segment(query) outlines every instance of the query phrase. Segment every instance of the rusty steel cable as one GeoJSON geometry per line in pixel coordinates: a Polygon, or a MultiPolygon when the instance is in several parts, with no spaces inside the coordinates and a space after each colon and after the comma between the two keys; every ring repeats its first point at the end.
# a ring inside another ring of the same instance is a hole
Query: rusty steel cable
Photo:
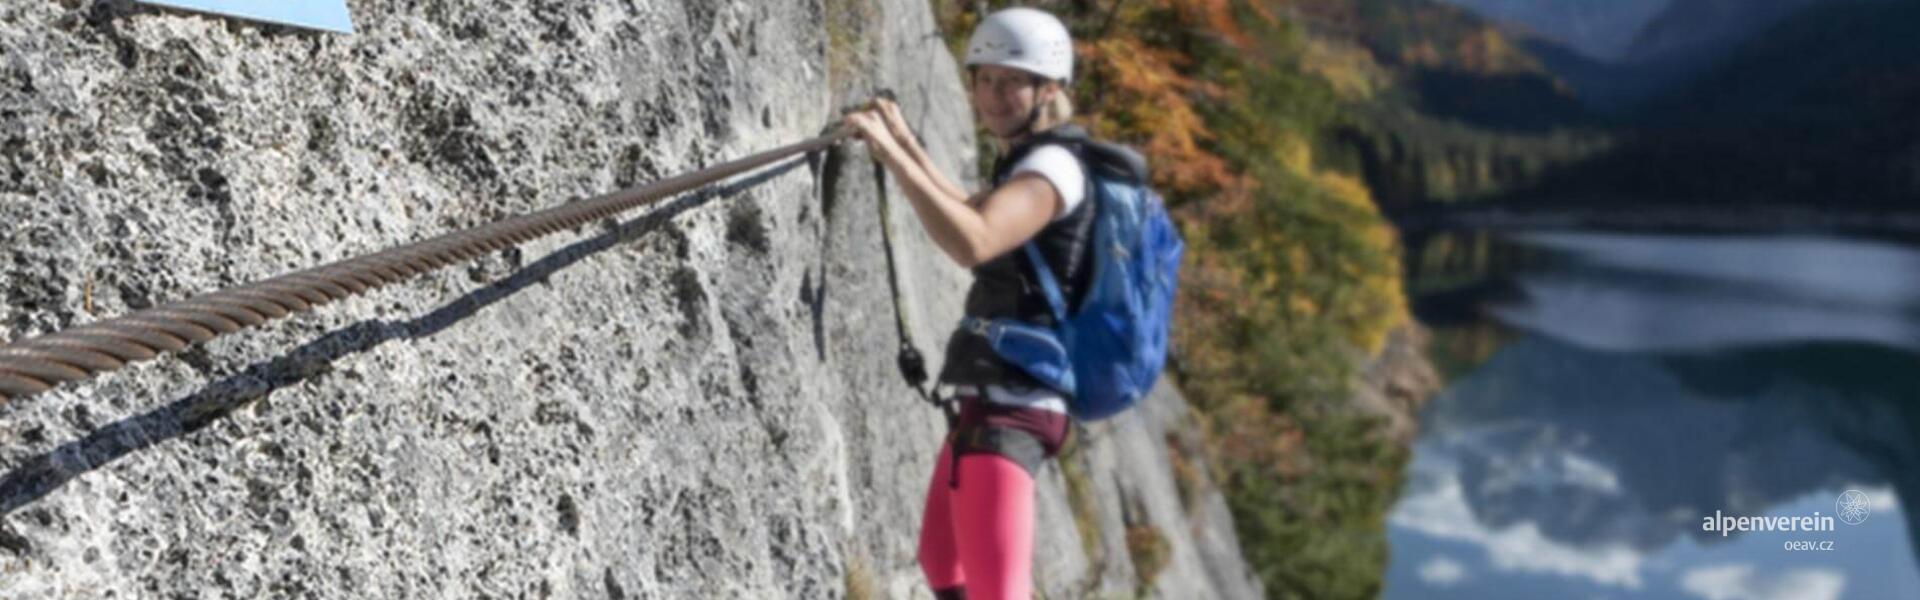
{"type": "Polygon", "coordinates": [[[472,228],[145,309],[128,314],[0,346],[0,403],[38,393],[64,382],[80,380],[228,334],[552,234],[599,220],[731,177],[790,156],[822,149],[855,134],[851,128],[838,127],[818,137],[634,188],[524,214],[472,228]]]}

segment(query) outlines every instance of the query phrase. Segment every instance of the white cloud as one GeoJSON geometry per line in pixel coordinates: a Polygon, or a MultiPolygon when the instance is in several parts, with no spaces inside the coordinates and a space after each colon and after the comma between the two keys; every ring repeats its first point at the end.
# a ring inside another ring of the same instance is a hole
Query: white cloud
{"type": "Polygon", "coordinates": [[[1418,569],[1418,575],[1424,582],[1437,587],[1449,587],[1466,579],[1467,574],[1464,566],[1459,562],[1440,555],[1429,560],[1418,569]]]}
{"type": "Polygon", "coordinates": [[[1873,514],[1891,513],[1900,510],[1900,501],[1897,494],[1893,488],[1884,486],[1877,487],[1867,486],[1855,486],[1848,489],[1859,489],[1868,494],[1871,501],[1873,514]]]}
{"type": "Polygon", "coordinates": [[[1686,591],[1707,600],[1833,600],[1840,598],[1845,586],[1845,576],[1837,571],[1826,569],[1795,569],[1777,573],[1761,573],[1751,564],[1725,564],[1690,569],[1681,576],[1681,587],[1686,591]]]}
{"type": "Polygon", "coordinates": [[[1564,477],[1567,483],[1598,492],[1611,495],[1620,495],[1621,487],[1617,475],[1608,467],[1594,460],[1569,452],[1561,456],[1564,477]]]}
{"type": "Polygon", "coordinates": [[[1432,488],[1404,499],[1389,517],[1391,524],[1438,538],[1461,541],[1483,547],[1496,570],[1583,577],[1604,585],[1612,585],[1637,590],[1643,585],[1640,571],[1646,559],[1641,552],[1623,544],[1610,543],[1591,547],[1572,546],[1547,538],[1531,521],[1496,530],[1491,529],[1473,516],[1457,474],[1449,473],[1434,479],[1432,488]]]}

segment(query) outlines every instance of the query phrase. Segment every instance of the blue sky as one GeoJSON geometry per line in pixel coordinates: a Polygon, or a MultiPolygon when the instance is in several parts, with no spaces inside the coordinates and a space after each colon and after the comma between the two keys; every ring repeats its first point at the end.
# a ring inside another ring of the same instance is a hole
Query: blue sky
{"type": "Polygon", "coordinates": [[[343,33],[353,33],[353,24],[344,0],[138,0],[142,3],[217,14],[247,19],[343,33]]]}

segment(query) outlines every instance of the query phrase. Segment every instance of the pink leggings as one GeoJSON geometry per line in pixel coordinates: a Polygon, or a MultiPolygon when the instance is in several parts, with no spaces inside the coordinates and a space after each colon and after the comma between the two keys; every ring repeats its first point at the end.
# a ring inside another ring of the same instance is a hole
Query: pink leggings
{"type": "Polygon", "coordinates": [[[1030,475],[1016,462],[994,454],[964,453],[958,462],[958,488],[950,487],[951,442],[942,446],[928,489],[918,552],[919,563],[937,597],[976,600],[1027,599],[1031,592],[1031,565],[1034,534],[1034,484],[1030,475]]]}

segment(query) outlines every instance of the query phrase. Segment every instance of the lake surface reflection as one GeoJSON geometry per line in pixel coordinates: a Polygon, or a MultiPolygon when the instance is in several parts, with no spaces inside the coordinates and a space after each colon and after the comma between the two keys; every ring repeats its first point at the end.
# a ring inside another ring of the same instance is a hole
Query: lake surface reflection
{"type": "Polygon", "coordinates": [[[1403,598],[1920,598],[1919,530],[1910,525],[1902,501],[1920,495],[1920,248],[1880,242],[1827,238],[1703,237],[1554,233],[1513,236],[1502,243],[1537,258],[1507,272],[1481,274],[1479,288],[1501,291],[1481,297],[1476,319],[1454,319],[1451,329],[1498,328],[1508,340],[1455,378],[1427,407],[1403,494],[1389,518],[1390,560],[1386,596],[1403,598]],[[1872,511],[1857,525],[1834,519],[1830,530],[1719,532],[1702,528],[1708,517],[1836,517],[1839,497],[1849,489],[1866,493],[1872,511]],[[1813,550],[1787,548],[1808,541],[1813,550]]]}

